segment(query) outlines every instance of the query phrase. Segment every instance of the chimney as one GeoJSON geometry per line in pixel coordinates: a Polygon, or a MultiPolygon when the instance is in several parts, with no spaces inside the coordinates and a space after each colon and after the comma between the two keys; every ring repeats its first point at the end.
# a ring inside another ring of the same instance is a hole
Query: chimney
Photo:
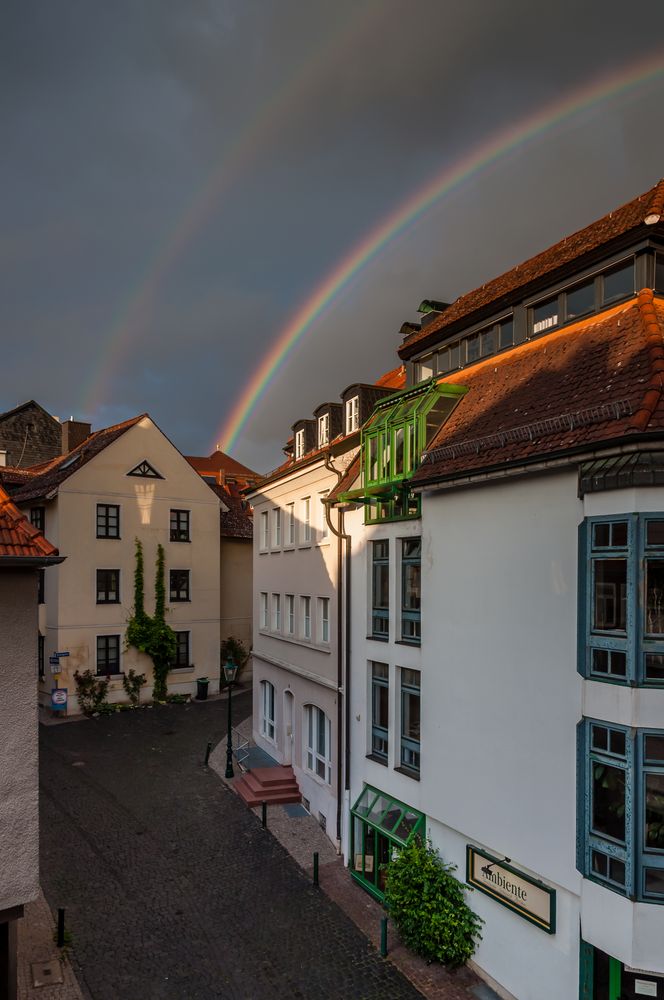
{"type": "Polygon", "coordinates": [[[74,420],[72,416],[69,420],[63,421],[61,425],[62,431],[62,454],[66,454],[75,448],[85,440],[91,434],[91,424],[74,420]]]}

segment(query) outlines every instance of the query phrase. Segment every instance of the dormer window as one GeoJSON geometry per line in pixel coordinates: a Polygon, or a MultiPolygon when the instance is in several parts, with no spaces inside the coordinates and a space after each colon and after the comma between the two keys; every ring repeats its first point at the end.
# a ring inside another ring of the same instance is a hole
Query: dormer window
{"type": "Polygon", "coordinates": [[[330,417],[329,412],[327,412],[318,417],[318,448],[323,447],[329,444],[329,425],[330,417]]]}
{"type": "Polygon", "coordinates": [[[537,304],[532,309],[532,335],[538,335],[554,328],[558,325],[558,296],[537,304]]]}
{"type": "Polygon", "coordinates": [[[296,431],[295,436],[295,459],[297,460],[303,457],[305,450],[305,432],[303,428],[296,431]]]}
{"type": "Polygon", "coordinates": [[[354,396],[346,401],[345,406],[345,433],[350,434],[357,430],[359,426],[359,396],[354,396]]]}

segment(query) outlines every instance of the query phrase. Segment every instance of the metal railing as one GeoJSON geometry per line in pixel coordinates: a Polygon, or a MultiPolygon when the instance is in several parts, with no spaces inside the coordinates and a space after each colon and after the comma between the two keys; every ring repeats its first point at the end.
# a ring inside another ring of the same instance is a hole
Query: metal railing
{"type": "Polygon", "coordinates": [[[233,754],[239,766],[242,770],[246,771],[245,763],[249,756],[249,751],[251,744],[251,739],[243,735],[236,727],[231,727],[233,746],[233,754]]]}

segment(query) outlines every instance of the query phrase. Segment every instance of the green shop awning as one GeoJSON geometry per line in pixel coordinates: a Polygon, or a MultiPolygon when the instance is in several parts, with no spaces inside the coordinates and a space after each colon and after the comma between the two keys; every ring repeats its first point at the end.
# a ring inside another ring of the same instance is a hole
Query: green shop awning
{"type": "Polygon", "coordinates": [[[425,831],[425,815],[402,802],[370,786],[366,786],[351,809],[351,813],[405,847],[417,834],[423,835],[425,831]]]}

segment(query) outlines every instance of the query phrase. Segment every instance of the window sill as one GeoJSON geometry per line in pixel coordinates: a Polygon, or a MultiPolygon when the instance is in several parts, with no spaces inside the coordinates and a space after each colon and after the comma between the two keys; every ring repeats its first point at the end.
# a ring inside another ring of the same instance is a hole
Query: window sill
{"type": "Polygon", "coordinates": [[[321,778],[318,774],[314,772],[309,770],[305,765],[302,770],[306,776],[312,779],[318,784],[325,788],[331,787],[331,781],[321,778]]]}
{"type": "Polygon", "coordinates": [[[421,648],[421,640],[410,640],[401,638],[403,639],[395,640],[395,645],[402,645],[417,648],[421,648]]]}
{"type": "Polygon", "coordinates": [[[122,540],[120,536],[97,535],[96,538],[98,540],[112,540],[117,541],[122,540]]]}
{"type": "Polygon", "coordinates": [[[184,674],[193,673],[195,670],[195,666],[191,665],[190,666],[178,667],[174,667],[169,670],[168,674],[184,674]]]}
{"type": "MultiPolygon", "coordinates": [[[[101,601],[97,600],[96,603],[97,606],[106,606],[104,605],[112,606],[116,606],[122,603],[118,600],[114,601],[101,601]]],[[[39,603],[44,603],[43,601],[39,603]]]]}
{"type": "Polygon", "coordinates": [[[366,638],[369,641],[376,641],[385,643],[389,642],[389,636],[367,635],[366,638]]]}
{"type": "Polygon", "coordinates": [[[168,603],[175,604],[182,604],[191,603],[191,598],[178,598],[171,596],[168,603]]]}
{"type": "Polygon", "coordinates": [[[389,766],[388,765],[388,760],[380,757],[372,753],[366,755],[366,759],[373,761],[385,767],[389,766]]]}
{"type": "Polygon", "coordinates": [[[403,766],[399,766],[394,768],[395,771],[418,782],[420,781],[420,772],[414,771],[410,769],[403,766]]]}
{"type": "Polygon", "coordinates": [[[187,539],[179,538],[172,538],[171,536],[170,542],[173,543],[181,543],[190,544],[191,542],[191,538],[185,538],[187,539]]]}

